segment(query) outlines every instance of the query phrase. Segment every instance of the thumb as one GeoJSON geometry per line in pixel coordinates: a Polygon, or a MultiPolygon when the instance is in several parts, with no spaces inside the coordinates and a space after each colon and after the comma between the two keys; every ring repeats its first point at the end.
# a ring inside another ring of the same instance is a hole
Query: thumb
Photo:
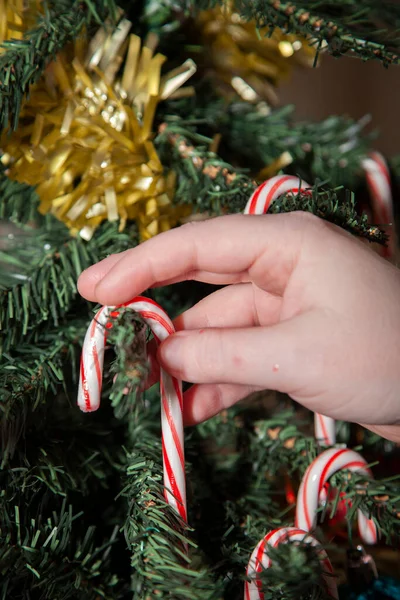
{"type": "Polygon", "coordinates": [[[320,353],[315,346],[312,333],[318,325],[313,317],[308,313],[269,327],[259,327],[235,329],[206,329],[190,331],[180,331],[168,337],[158,348],[158,359],[162,367],[168,372],[179,379],[193,383],[226,383],[257,386],[267,389],[285,392],[292,395],[300,388],[304,388],[315,376],[318,369],[318,357],[320,353]]]}

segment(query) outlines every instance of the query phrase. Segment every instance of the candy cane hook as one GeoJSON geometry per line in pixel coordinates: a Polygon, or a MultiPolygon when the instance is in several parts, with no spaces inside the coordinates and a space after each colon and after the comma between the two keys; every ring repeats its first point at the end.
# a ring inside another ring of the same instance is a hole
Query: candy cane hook
{"type": "Polygon", "coordinates": [[[333,575],[333,569],[329,559],[325,551],[315,538],[305,531],[297,527],[290,527],[273,530],[269,533],[258,543],[251,556],[247,569],[247,575],[250,580],[245,582],[244,600],[264,600],[264,596],[260,579],[257,579],[257,574],[271,566],[271,560],[268,555],[268,547],[277,547],[280,543],[286,543],[290,541],[304,542],[316,548],[325,572],[324,578],[328,593],[331,598],[338,599],[338,594],[336,582],[333,575]]]}
{"type": "MultiPolygon", "coordinates": [[[[183,402],[181,381],[174,378],[161,369],[160,376],[162,443],[165,495],[167,501],[186,523],[187,519],[183,424],[183,402]]],[[[107,330],[110,314],[116,308],[104,306],[98,312],[88,328],[85,338],[82,351],[78,397],[78,404],[82,411],[89,412],[97,410],[100,404],[105,347],[107,330]]],[[[142,297],[137,297],[130,302],[123,305],[134,310],[140,314],[153,333],[158,344],[176,331],[169,318],[159,305],[150,299],[142,297]]]]}
{"type": "MultiPolygon", "coordinates": [[[[317,512],[320,495],[325,484],[334,473],[344,469],[352,471],[356,471],[371,477],[371,473],[364,458],[355,451],[344,448],[340,449],[335,448],[331,448],[326,450],[315,459],[309,466],[305,473],[298,491],[296,513],[296,526],[307,531],[311,531],[315,528],[317,521],[317,512]]],[[[366,544],[375,544],[377,541],[377,529],[373,520],[367,518],[359,509],[358,514],[358,524],[360,535],[366,544]]]]}
{"type": "MultiPolygon", "coordinates": [[[[362,166],[365,172],[366,179],[371,201],[374,222],[381,226],[383,225],[392,226],[394,217],[393,212],[393,200],[389,169],[385,159],[379,152],[371,152],[368,156],[362,160],[362,166]]],[[[395,247],[395,233],[391,227],[388,246],[382,250],[383,256],[389,259],[393,258],[395,247]]]]}
{"type": "Polygon", "coordinates": [[[335,420],[329,417],[316,413],[314,419],[314,431],[315,439],[319,442],[320,446],[332,446],[336,444],[336,424],[335,420]]]}

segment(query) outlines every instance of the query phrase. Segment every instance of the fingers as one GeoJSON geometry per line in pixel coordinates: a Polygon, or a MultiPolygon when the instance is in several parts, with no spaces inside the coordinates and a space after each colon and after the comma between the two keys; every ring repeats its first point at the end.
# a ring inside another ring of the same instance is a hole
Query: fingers
{"type": "MultiPolygon", "coordinates": [[[[260,325],[260,321],[265,325],[275,324],[279,319],[282,302],[280,297],[261,292],[251,284],[238,284],[221,289],[211,294],[183,313],[174,320],[174,325],[177,331],[186,330],[193,330],[205,328],[239,328],[256,326],[260,325]],[[256,295],[263,293],[263,300],[257,313],[256,301],[256,295]]],[[[146,384],[146,388],[150,387],[159,380],[159,366],[156,358],[157,350],[157,345],[154,339],[147,344],[147,352],[151,367],[149,376],[146,384]]]]}
{"type": "Polygon", "coordinates": [[[94,299],[92,291],[96,288],[96,286],[106,275],[121,258],[124,253],[116,254],[111,255],[87,270],[79,277],[77,286],[80,294],[90,300],[94,299]]]}
{"type": "Polygon", "coordinates": [[[366,428],[384,438],[394,442],[397,444],[400,444],[400,425],[375,425],[377,426],[369,425],[362,425],[366,428]]]}
{"type": "Polygon", "coordinates": [[[313,311],[268,327],[258,327],[238,329],[210,329],[191,331],[181,331],[171,336],[159,347],[157,356],[160,363],[170,374],[182,380],[194,383],[238,384],[285,392],[296,396],[303,387],[310,386],[322,375],[324,358],[318,336],[330,333],[326,321],[330,317],[313,311]]]}
{"type": "MultiPolygon", "coordinates": [[[[174,325],[177,331],[207,328],[236,328],[256,326],[260,325],[260,321],[265,325],[275,324],[279,319],[282,302],[280,297],[261,292],[251,284],[239,284],[221,289],[206,297],[174,320],[174,325]],[[258,314],[255,302],[256,296],[261,293],[263,294],[263,301],[258,314]]],[[[153,338],[147,345],[147,353],[150,364],[150,372],[145,387],[150,387],[159,380],[159,366],[156,359],[157,345],[153,338]]]]}
{"type": "Polygon", "coordinates": [[[223,410],[231,406],[252,393],[261,389],[254,386],[246,386],[223,384],[204,384],[202,385],[193,385],[184,395],[184,422],[185,426],[189,426],[197,424],[214,416],[223,410]]]}
{"type": "MultiPolygon", "coordinates": [[[[214,416],[222,410],[234,405],[235,403],[261,388],[254,386],[247,386],[224,384],[206,384],[202,385],[195,385],[185,392],[184,396],[183,413],[185,426],[189,426],[194,425],[214,416]]],[[[147,389],[159,381],[159,365],[155,358],[156,346],[155,340],[151,340],[147,347],[148,356],[150,363],[150,372],[143,389],[147,389]]]]}
{"type": "Polygon", "coordinates": [[[183,276],[181,275],[175,278],[171,278],[165,281],[158,282],[150,287],[154,288],[161,287],[172,284],[182,282],[182,280],[191,281],[199,281],[213,285],[229,285],[237,283],[243,283],[251,281],[247,272],[230,274],[224,273],[215,273],[208,271],[197,270],[187,273],[183,276]]]}
{"type": "Polygon", "coordinates": [[[263,297],[258,314],[256,303],[257,296],[261,292],[251,284],[239,284],[226,287],[211,294],[186,311],[174,320],[175,330],[190,330],[206,328],[237,328],[259,326],[261,321],[263,325],[269,325],[278,322],[283,298],[261,291],[263,297]]]}
{"type": "Polygon", "coordinates": [[[87,298],[102,304],[117,304],[127,301],[151,287],[161,283],[166,284],[187,279],[187,275],[197,278],[198,273],[204,271],[219,275],[224,283],[228,274],[234,283],[246,280],[246,273],[251,280],[262,279],[262,287],[272,293],[282,293],[294,267],[304,236],[305,226],[311,219],[292,214],[251,216],[247,215],[230,215],[198,223],[192,223],[161,234],[132,249],[121,254],[119,260],[96,264],[83,273],[79,280],[79,291],[87,298]]]}

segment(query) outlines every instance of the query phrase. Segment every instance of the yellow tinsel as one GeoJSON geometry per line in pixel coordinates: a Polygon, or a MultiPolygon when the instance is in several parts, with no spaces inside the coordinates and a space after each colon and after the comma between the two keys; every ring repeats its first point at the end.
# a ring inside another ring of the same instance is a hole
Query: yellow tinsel
{"type": "Polygon", "coordinates": [[[312,66],[315,58],[315,51],[307,40],[302,40],[293,35],[286,35],[276,28],[272,33],[265,29],[257,30],[255,22],[245,22],[235,10],[233,1],[221,7],[200,12],[196,22],[196,28],[200,34],[200,42],[204,48],[205,66],[220,92],[227,97],[237,94],[247,101],[256,103],[262,100],[276,106],[278,100],[276,90],[277,83],[289,74],[293,65],[312,66]]]}
{"type": "MultiPolygon", "coordinates": [[[[11,39],[22,39],[24,31],[25,31],[34,25],[40,10],[40,0],[0,0],[0,44],[11,39]]],[[[0,48],[0,53],[4,51],[0,48]]]]}
{"type": "Polygon", "coordinates": [[[187,207],[172,205],[175,183],[173,173],[165,174],[152,140],[153,119],[158,103],[177,92],[195,71],[195,64],[190,60],[165,76],[161,76],[161,67],[167,58],[154,52],[157,40],[151,35],[143,45],[137,36],[129,34],[131,23],[123,18],[114,34],[108,34],[105,28],[98,31],[88,48],[82,40],[75,45],[73,54],[63,53],[49,67],[44,78],[33,91],[30,100],[24,107],[19,128],[10,138],[4,136],[2,142],[3,162],[8,165],[10,178],[36,186],[42,213],[50,211],[69,226],[74,234],[79,234],[85,239],[90,239],[95,229],[103,220],[118,221],[122,230],[128,219],[137,221],[142,239],[146,239],[175,225],[180,217],[188,213],[187,207]]]}

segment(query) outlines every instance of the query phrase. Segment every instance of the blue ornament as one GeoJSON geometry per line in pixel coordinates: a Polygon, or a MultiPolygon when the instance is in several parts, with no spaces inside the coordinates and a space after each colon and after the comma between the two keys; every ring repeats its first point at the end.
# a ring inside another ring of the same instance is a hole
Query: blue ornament
{"type": "Polygon", "coordinates": [[[368,555],[363,547],[359,546],[350,548],[347,552],[347,567],[348,585],[342,586],[339,590],[341,600],[400,600],[400,582],[391,577],[383,576],[379,576],[374,560],[371,555],[368,555]]]}
{"type": "Polygon", "coordinates": [[[340,588],[340,600],[400,600],[400,582],[391,577],[382,576],[370,583],[367,589],[360,592],[356,591],[347,585],[340,588]]]}

